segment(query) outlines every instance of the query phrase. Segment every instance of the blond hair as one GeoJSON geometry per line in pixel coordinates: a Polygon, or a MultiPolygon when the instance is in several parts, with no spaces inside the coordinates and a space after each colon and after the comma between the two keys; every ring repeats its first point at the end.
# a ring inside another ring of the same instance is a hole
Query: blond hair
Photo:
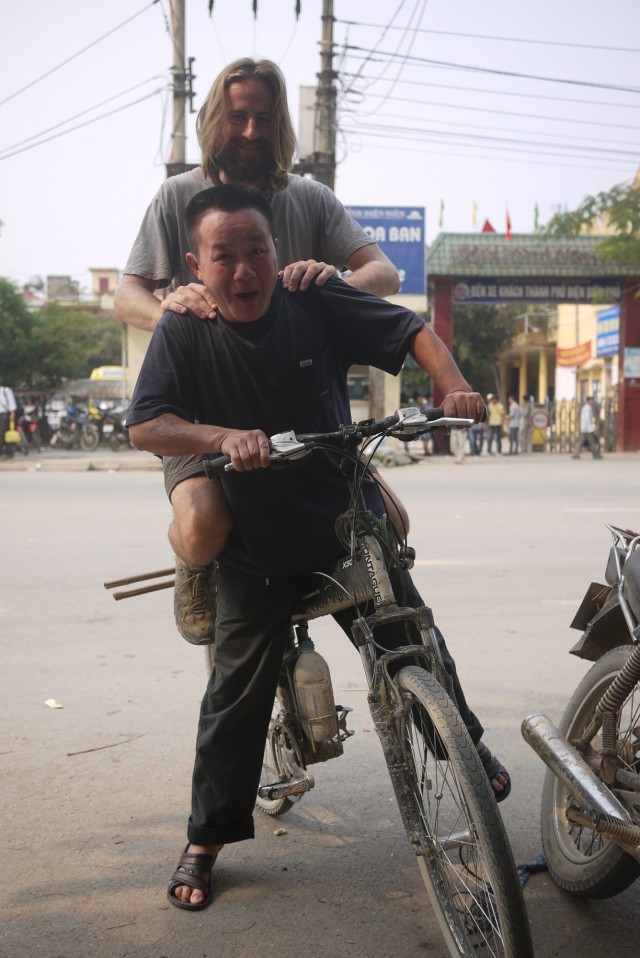
{"type": "Polygon", "coordinates": [[[289,112],[284,77],[276,64],[267,59],[257,60],[246,57],[234,61],[222,70],[215,80],[198,114],[196,128],[202,155],[202,171],[215,184],[220,184],[218,152],[223,143],[226,115],[225,92],[231,84],[249,79],[259,79],[266,83],[273,96],[271,143],[275,161],[275,168],[271,174],[268,186],[271,191],[275,192],[287,187],[287,173],[291,170],[297,143],[289,112]]]}

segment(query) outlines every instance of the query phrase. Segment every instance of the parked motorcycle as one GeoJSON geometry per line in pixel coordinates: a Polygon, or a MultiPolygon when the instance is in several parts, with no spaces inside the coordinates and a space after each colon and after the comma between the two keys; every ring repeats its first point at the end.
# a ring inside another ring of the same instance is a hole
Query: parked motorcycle
{"type": "Polygon", "coordinates": [[[59,427],[52,437],[51,446],[59,445],[68,449],[79,448],[83,451],[88,452],[95,450],[99,443],[100,435],[98,427],[91,421],[89,416],[76,407],[68,406],[66,415],[61,417],[59,427]]]}
{"type": "Polygon", "coordinates": [[[584,633],[570,652],[595,663],[579,684],[564,713],[558,729],[544,714],[531,714],[522,723],[522,735],[548,766],[543,790],[541,820],[543,849],[550,875],[561,888],[581,898],[596,899],[612,897],[627,888],[640,874],[640,534],[607,524],[613,540],[605,570],[605,584],[591,583],[571,625],[584,633]]]}
{"type": "Polygon", "coordinates": [[[120,451],[126,448],[133,448],[129,438],[129,434],[127,429],[124,424],[129,407],[122,407],[120,408],[111,410],[105,414],[102,424],[102,429],[101,438],[108,443],[112,451],[120,451]]]}

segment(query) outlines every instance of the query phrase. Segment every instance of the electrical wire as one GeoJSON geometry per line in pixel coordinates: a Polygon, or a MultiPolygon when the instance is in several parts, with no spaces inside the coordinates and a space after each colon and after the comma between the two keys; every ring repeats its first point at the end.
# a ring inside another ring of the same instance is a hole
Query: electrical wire
{"type": "MultiPolygon", "coordinates": [[[[511,144],[537,150],[541,147],[549,147],[553,148],[556,144],[532,140],[494,136],[489,134],[481,135],[439,130],[400,127],[391,125],[381,126],[370,124],[364,124],[360,127],[350,129],[343,126],[342,129],[344,133],[355,132],[361,135],[380,136],[386,136],[390,133],[400,134],[405,138],[411,140],[433,137],[439,137],[445,140],[457,137],[464,141],[479,141],[490,145],[495,142],[497,148],[511,148],[511,144]]],[[[631,157],[637,160],[638,150],[610,149],[605,147],[573,145],[564,143],[557,145],[566,150],[573,150],[577,152],[586,152],[610,156],[631,157]]]]}
{"type": "Polygon", "coordinates": [[[130,108],[151,98],[163,92],[163,89],[158,89],[138,99],[113,110],[91,119],[84,123],[60,132],[53,136],[44,138],[35,143],[12,151],[7,153],[0,153],[0,161],[4,160],[66,135],[79,129],[83,128],[101,120],[130,108]]]}
{"type": "MultiPolygon", "coordinates": [[[[430,66],[465,71],[485,73],[502,76],[547,82],[564,84],[633,93],[640,93],[640,87],[627,87],[622,85],[601,83],[593,81],[585,81],[568,78],[547,77],[543,76],[499,69],[432,59],[432,58],[417,57],[406,55],[405,60],[417,64],[421,63],[430,66]]],[[[371,51],[359,46],[349,45],[346,49],[369,55],[371,51]]],[[[388,51],[379,51],[378,56],[394,58],[395,54],[388,51]]]]}
{"type": "MultiPolygon", "coordinates": [[[[450,110],[461,110],[476,113],[486,113],[504,116],[511,116],[523,119],[537,119],[549,122],[558,122],[600,127],[606,127],[637,131],[637,125],[612,123],[604,121],[578,119],[574,117],[544,115],[502,110],[488,107],[471,106],[460,104],[426,100],[418,100],[396,96],[392,98],[394,103],[402,103],[413,104],[421,107],[430,106],[436,108],[440,107],[450,110]]],[[[366,93],[366,97],[377,98],[384,98],[381,94],[366,93]]],[[[349,112],[348,106],[343,107],[345,114],[349,112]]]]}
{"type": "MultiPolygon", "coordinates": [[[[623,160],[615,157],[576,157],[570,153],[565,153],[560,150],[537,150],[532,154],[530,147],[526,148],[509,147],[506,152],[504,146],[495,146],[485,143],[476,144],[481,148],[492,150],[499,150],[499,156],[490,156],[479,154],[475,151],[476,143],[450,143],[459,150],[471,150],[473,159],[482,159],[494,162],[525,162],[529,165],[542,165],[548,167],[548,161],[541,162],[536,164],[534,157],[547,157],[577,160],[607,161],[606,167],[595,166],[590,162],[588,166],[572,163],[568,168],[575,169],[592,169],[605,170],[616,169],[622,172],[629,172],[629,162],[622,166],[623,160]],[[509,153],[516,154],[526,154],[526,160],[522,161],[508,155],[509,153]]],[[[393,150],[397,157],[409,153],[460,157],[460,152],[455,153],[439,150],[435,150],[430,146],[424,149],[418,149],[403,145],[399,147],[398,143],[389,144],[389,139],[373,133],[362,133],[356,130],[351,132],[359,133],[362,137],[369,136],[373,139],[366,144],[367,149],[393,150]]],[[[423,140],[422,142],[441,145],[439,140],[423,140]]],[[[568,164],[554,164],[558,166],[568,164]]]]}
{"type": "MultiPolygon", "coordinates": [[[[390,97],[400,79],[403,70],[415,42],[417,34],[417,27],[411,27],[411,36],[408,45],[408,50],[400,55],[403,61],[399,64],[397,73],[386,95],[386,99],[390,97]]],[[[420,23],[426,10],[427,0],[423,0],[419,15],[418,23],[420,23]]],[[[417,4],[414,8],[411,19],[417,14],[417,4]]],[[[376,113],[379,108],[378,107],[366,115],[372,115],[376,113]]],[[[404,35],[405,37],[409,28],[406,28],[404,35]]],[[[383,103],[386,101],[383,98],[383,103]]]]}
{"type": "Polygon", "coordinates": [[[159,2],[159,0],[151,0],[151,3],[146,6],[118,25],[77,52],[15,92],[4,99],[0,101],[0,107],[27,90],[31,88],[89,50],[145,12],[152,6],[159,2]]]}
{"type": "MultiPolygon", "coordinates": [[[[438,118],[431,118],[430,122],[440,124],[445,126],[462,127],[466,130],[483,130],[488,131],[487,124],[474,124],[467,121],[462,122],[438,118]]],[[[525,130],[518,130],[510,126],[506,127],[492,126],[491,132],[523,133],[529,135],[542,136],[546,137],[560,135],[548,130],[538,130],[529,128],[525,130]]],[[[413,124],[414,119],[409,117],[401,117],[396,113],[394,114],[377,114],[377,119],[400,120],[404,119],[413,124]]],[[[360,118],[370,115],[354,111],[351,115],[352,122],[359,126],[367,124],[360,118]]],[[[623,140],[606,139],[608,144],[623,144],[630,145],[628,137],[623,140]]],[[[581,140],[592,143],[594,138],[572,134],[574,140],[581,140]]],[[[572,121],[562,118],[557,118],[557,121],[565,123],[572,121]]],[[[622,129],[631,129],[637,132],[637,127],[627,126],[622,129]]],[[[423,115],[419,120],[424,121],[430,119],[423,115]]],[[[592,121],[586,121],[596,126],[602,125],[592,121]]],[[[540,117],[548,121],[554,118],[540,117]]],[[[394,126],[389,129],[399,129],[394,126]]],[[[640,142],[637,147],[640,152],[640,142]]]]}
{"type": "Polygon", "coordinates": [[[49,127],[18,142],[6,147],[0,147],[0,155],[21,146],[77,119],[100,108],[113,101],[154,80],[161,79],[156,75],[102,101],[49,127]]]}
{"type": "MultiPolygon", "coordinates": [[[[549,40],[543,40],[531,38],[510,37],[481,34],[475,33],[471,34],[458,32],[427,28],[416,31],[420,33],[456,37],[477,40],[485,40],[562,47],[567,48],[606,51],[639,54],[640,48],[632,48],[549,40]]],[[[382,29],[382,25],[335,18],[335,23],[345,25],[349,27],[360,27],[378,29],[382,29]]],[[[394,27],[390,25],[383,29],[403,29],[402,27],[394,27]]]]}
{"type": "MultiPolygon", "coordinates": [[[[587,106],[600,106],[606,109],[621,108],[640,109],[640,103],[614,103],[606,101],[583,100],[572,97],[563,97],[541,94],[506,90],[482,89],[454,84],[446,84],[435,82],[403,79],[401,82],[405,85],[469,92],[480,95],[492,95],[541,100],[562,103],[570,103],[587,106]]],[[[365,94],[347,88],[346,92],[350,94],[364,96],[365,94]]],[[[357,78],[358,74],[345,72],[341,76],[357,78]]],[[[370,79],[364,75],[362,79],[370,79]]]]}
{"type": "MultiPolygon", "coordinates": [[[[629,163],[622,165],[622,161],[613,159],[605,166],[596,165],[596,161],[585,164],[575,162],[567,163],[558,162],[558,158],[563,159],[576,159],[561,153],[547,154],[554,158],[554,168],[561,168],[573,170],[592,170],[598,172],[618,172],[622,174],[629,174],[629,163]]],[[[469,156],[475,161],[487,161],[494,164],[498,161],[530,166],[540,166],[549,169],[549,160],[536,160],[528,152],[526,159],[521,159],[517,156],[510,156],[501,152],[499,156],[478,153],[474,150],[469,156]]],[[[439,156],[461,159],[461,153],[435,149],[430,146],[423,149],[409,147],[402,145],[401,154],[416,154],[428,157],[439,156]]],[[[367,149],[384,150],[392,150],[397,156],[399,152],[398,145],[391,145],[377,138],[367,145],[367,149]]],[[[466,144],[459,144],[460,150],[468,150],[474,148],[466,144]]],[[[358,152],[358,147],[353,147],[351,152],[358,152]]]]}

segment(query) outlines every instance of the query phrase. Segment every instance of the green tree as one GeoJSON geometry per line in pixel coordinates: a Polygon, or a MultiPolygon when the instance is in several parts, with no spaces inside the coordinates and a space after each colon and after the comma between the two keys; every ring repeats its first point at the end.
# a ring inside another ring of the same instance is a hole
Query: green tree
{"type": "Polygon", "coordinates": [[[29,312],[18,290],[8,281],[0,279],[0,372],[7,383],[17,389],[47,392],[54,390],[67,380],[88,377],[94,367],[102,365],[119,365],[121,361],[121,336],[120,327],[109,314],[68,307],[52,303],[33,313],[29,312]]]}
{"type": "Polygon", "coordinates": [[[21,382],[31,349],[30,337],[33,325],[33,319],[24,301],[15,287],[8,281],[0,278],[0,380],[6,384],[15,387],[21,382]]]}
{"type": "Polygon", "coordinates": [[[35,314],[33,335],[34,355],[38,360],[30,367],[28,388],[49,389],[55,388],[65,380],[89,377],[92,368],[101,365],[118,365],[121,360],[120,328],[109,314],[95,314],[86,310],[66,308],[58,304],[48,304],[35,314]]]}
{"type": "Polygon", "coordinates": [[[454,308],[453,331],[453,355],[462,372],[475,389],[483,395],[490,391],[498,392],[498,376],[496,364],[496,358],[502,349],[509,344],[515,332],[517,309],[478,305],[454,308]]]}
{"type": "Polygon", "coordinates": [[[618,184],[608,191],[599,193],[594,196],[587,196],[576,210],[554,215],[543,232],[556,236],[572,236],[588,232],[598,223],[614,229],[614,234],[603,236],[598,249],[605,260],[640,266],[640,189],[638,185],[618,184]]]}

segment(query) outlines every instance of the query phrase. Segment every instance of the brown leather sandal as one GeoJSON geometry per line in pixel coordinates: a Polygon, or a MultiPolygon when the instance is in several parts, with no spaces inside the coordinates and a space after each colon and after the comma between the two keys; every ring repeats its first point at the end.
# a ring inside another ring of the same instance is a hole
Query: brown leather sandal
{"type": "Polygon", "coordinates": [[[188,853],[189,845],[188,843],[184,851],[172,876],[167,891],[167,896],[170,902],[176,907],[187,910],[201,910],[208,907],[212,900],[211,873],[218,855],[188,853]],[[206,896],[202,902],[195,904],[178,899],[173,893],[178,886],[186,886],[203,892],[206,896]]]}

